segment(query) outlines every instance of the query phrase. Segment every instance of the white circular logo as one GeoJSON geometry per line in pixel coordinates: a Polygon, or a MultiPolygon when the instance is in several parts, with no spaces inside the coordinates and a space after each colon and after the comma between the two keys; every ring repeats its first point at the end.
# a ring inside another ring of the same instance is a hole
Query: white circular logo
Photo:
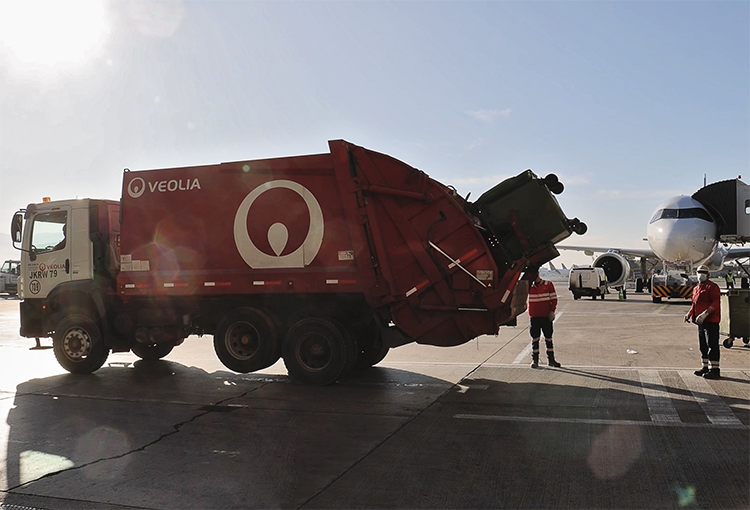
{"type": "Polygon", "coordinates": [[[317,254],[321,246],[324,232],[324,224],[322,210],[314,195],[306,188],[298,183],[287,180],[277,180],[267,182],[257,187],[248,194],[238,208],[234,223],[234,237],[237,248],[244,261],[251,267],[255,269],[278,268],[301,268],[310,264],[317,254]],[[275,223],[269,228],[268,235],[269,245],[277,256],[268,255],[257,248],[250,238],[247,227],[247,218],[249,210],[253,203],[262,193],[275,188],[284,188],[296,192],[306,203],[310,216],[309,230],[303,244],[293,252],[283,256],[280,255],[286,246],[289,236],[287,227],[281,223],[275,223]]]}
{"type": "Polygon", "coordinates": [[[41,290],[41,285],[39,281],[37,280],[32,280],[29,285],[29,289],[32,294],[38,294],[41,290]]]}
{"type": "Polygon", "coordinates": [[[143,179],[139,177],[135,177],[137,178],[132,179],[128,185],[127,191],[130,197],[134,198],[138,198],[144,193],[146,185],[143,179]]]}

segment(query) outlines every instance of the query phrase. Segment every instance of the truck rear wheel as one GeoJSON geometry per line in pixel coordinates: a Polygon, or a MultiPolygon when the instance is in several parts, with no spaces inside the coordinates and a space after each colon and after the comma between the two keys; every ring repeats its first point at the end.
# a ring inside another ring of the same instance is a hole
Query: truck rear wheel
{"type": "Polygon", "coordinates": [[[175,344],[169,343],[152,343],[150,344],[138,343],[133,345],[131,349],[134,354],[140,358],[147,361],[153,361],[164,358],[166,356],[173,350],[175,344]]]}
{"type": "Polygon", "coordinates": [[[285,337],[283,347],[283,358],[289,375],[297,381],[308,384],[325,385],[335,382],[354,362],[351,358],[353,352],[356,357],[356,344],[341,326],[330,319],[316,318],[305,318],[297,322],[290,328],[285,337]]]}
{"type": "Polygon", "coordinates": [[[384,344],[380,331],[375,331],[370,341],[360,347],[357,359],[355,365],[355,370],[363,370],[371,367],[382,361],[386,356],[389,351],[389,347],[384,344]]]}
{"type": "Polygon", "coordinates": [[[109,351],[104,345],[99,328],[94,321],[84,315],[70,315],[61,319],[56,326],[53,340],[53,344],[55,356],[61,366],[70,373],[85,374],[91,373],[99,369],[107,359],[109,351]]]}
{"type": "Polygon", "coordinates": [[[270,317],[259,310],[247,308],[230,311],[219,324],[214,335],[214,347],[218,358],[228,369],[241,373],[251,372],[266,368],[274,363],[278,358],[276,329],[270,317]]]}

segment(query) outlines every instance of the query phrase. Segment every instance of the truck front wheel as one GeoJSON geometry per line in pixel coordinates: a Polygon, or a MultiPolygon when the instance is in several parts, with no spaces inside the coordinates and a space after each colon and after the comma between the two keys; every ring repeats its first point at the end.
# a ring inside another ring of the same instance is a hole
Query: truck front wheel
{"type": "Polygon", "coordinates": [[[91,373],[99,369],[107,359],[109,351],[104,345],[99,328],[90,318],[82,315],[71,315],[65,317],[56,325],[53,340],[53,344],[55,356],[61,366],[70,373],[85,374],[91,373]]]}
{"type": "Polygon", "coordinates": [[[335,382],[339,377],[351,364],[350,356],[353,351],[356,357],[356,351],[349,335],[345,334],[345,330],[331,320],[320,318],[307,318],[298,321],[290,328],[285,337],[283,347],[283,357],[288,373],[294,379],[305,384],[326,385],[335,382]]]}
{"type": "Polygon", "coordinates": [[[219,324],[214,337],[214,347],[218,358],[228,369],[241,373],[251,372],[266,368],[274,363],[278,358],[276,329],[270,317],[258,310],[246,308],[231,311],[219,324]]]}

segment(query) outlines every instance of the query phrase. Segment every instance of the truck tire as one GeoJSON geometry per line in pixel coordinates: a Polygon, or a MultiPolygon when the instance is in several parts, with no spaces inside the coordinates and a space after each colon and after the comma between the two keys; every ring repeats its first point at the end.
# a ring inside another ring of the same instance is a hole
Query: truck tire
{"type": "Polygon", "coordinates": [[[152,343],[150,344],[138,343],[133,345],[131,349],[134,354],[145,361],[153,361],[164,358],[166,356],[173,350],[175,344],[169,343],[152,343]]]}
{"type": "Polygon", "coordinates": [[[364,370],[378,364],[380,362],[385,358],[389,351],[389,347],[385,345],[379,332],[376,339],[367,346],[360,349],[355,365],[355,370],[364,370]]]}
{"type": "Polygon", "coordinates": [[[356,359],[353,368],[357,371],[365,370],[382,361],[389,349],[383,343],[379,326],[377,322],[373,317],[366,321],[360,321],[353,324],[347,324],[357,347],[356,359]]]}
{"type": "Polygon", "coordinates": [[[83,315],[76,315],[65,316],[56,324],[53,340],[54,354],[60,365],[69,372],[77,374],[88,374],[97,370],[105,363],[110,350],[104,345],[99,328],[93,320],[83,315]]]}
{"type": "Polygon", "coordinates": [[[277,350],[278,338],[272,319],[258,309],[242,308],[229,312],[219,324],[214,335],[214,348],[218,358],[230,370],[241,373],[253,372],[270,366],[278,359],[277,350]]]}
{"type": "Polygon", "coordinates": [[[356,352],[355,344],[349,335],[345,334],[344,330],[332,320],[320,318],[306,318],[298,321],[290,328],[285,337],[282,349],[284,362],[290,377],[302,383],[316,385],[326,385],[335,382],[345,371],[351,362],[350,357],[352,352],[356,352]]]}

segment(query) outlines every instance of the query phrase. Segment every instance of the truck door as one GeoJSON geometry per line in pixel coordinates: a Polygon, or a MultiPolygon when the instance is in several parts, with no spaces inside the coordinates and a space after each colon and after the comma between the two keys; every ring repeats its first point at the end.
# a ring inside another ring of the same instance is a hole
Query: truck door
{"type": "Polygon", "coordinates": [[[30,252],[26,266],[22,268],[24,275],[24,298],[45,298],[51,290],[62,283],[72,281],[70,256],[74,236],[70,235],[69,223],[71,216],[71,208],[67,206],[61,206],[49,211],[39,212],[33,216],[29,236],[29,248],[30,252]]]}

